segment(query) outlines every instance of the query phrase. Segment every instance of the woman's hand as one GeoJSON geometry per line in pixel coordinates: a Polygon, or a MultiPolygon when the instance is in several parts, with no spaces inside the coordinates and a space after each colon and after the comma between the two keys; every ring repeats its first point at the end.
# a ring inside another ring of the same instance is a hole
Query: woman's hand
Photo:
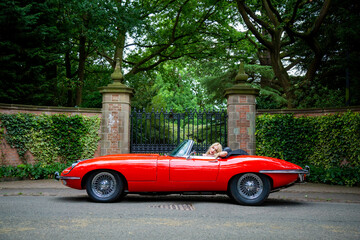
{"type": "Polygon", "coordinates": [[[216,157],[214,158],[222,157],[226,157],[228,153],[227,151],[222,151],[218,153],[217,152],[214,156],[216,157]]]}

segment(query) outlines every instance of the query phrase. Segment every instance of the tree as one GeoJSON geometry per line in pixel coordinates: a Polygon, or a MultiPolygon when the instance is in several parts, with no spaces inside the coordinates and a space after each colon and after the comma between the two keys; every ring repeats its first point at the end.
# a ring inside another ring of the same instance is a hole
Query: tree
{"type": "Polygon", "coordinates": [[[203,38],[204,33],[213,22],[210,17],[215,14],[221,1],[217,0],[214,1],[176,0],[158,1],[141,0],[137,1],[117,1],[116,11],[128,21],[135,24],[124,24],[125,19],[119,19],[123,24],[116,26],[117,36],[113,41],[115,48],[114,52],[107,49],[98,52],[114,67],[116,58],[120,59],[124,68],[128,70],[128,75],[134,75],[140,72],[152,70],[164,62],[170,60],[175,60],[185,56],[189,56],[193,58],[201,56],[208,56],[214,50],[214,45],[210,46],[205,44],[207,42],[203,38]],[[201,46],[202,43],[206,45],[201,46]]]}
{"type": "Polygon", "coordinates": [[[314,57],[310,64],[307,65],[306,75],[302,84],[306,83],[313,80],[316,71],[317,71],[324,53],[317,39],[320,29],[330,6],[330,0],[324,0],[323,5],[317,1],[300,0],[278,1],[263,0],[257,1],[236,0],[238,10],[242,17],[247,27],[252,33],[256,37],[257,43],[263,50],[267,50],[270,56],[272,68],[276,77],[275,81],[277,81],[285,93],[289,108],[294,106],[295,95],[288,71],[302,61],[302,56],[298,56],[293,52],[291,47],[298,43],[299,41],[304,43],[314,53],[314,57]],[[290,63],[286,67],[285,59],[290,63]]]}
{"type": "MultiPolygon", "coordinates": [[[[331,7],[329,10],[329,17],[325,19],[324,26],[321,30],[320,39],[320,43],[326,51],[325,52],[324,59],[318,72],[317,81],[320,85],[339,95],[338,100],[344,105],[360,105],[360,94],[358,90],[360,87],[360,70],[358,67],[360,63],[360,47],[358,43],[360,39],[359,33],[360,31],[360,4],[358,1],[346,0],[342,1],[338,0],[333,0],[331,7]]],[[[332,96],[328,94],[327,98],[332,96]]]]}
{"type": "Polygon", "coordinates": [[[0,2],[0,26],[2,31],[0,41],[1,54],[0,63],[0,102],[6,103],[33,104],[46,105],[44,104],[52,105],[55,97],[56,81],[55,81],[57,73],[56,65],[60,56],[56,48],[59,43],[59,32],[54,27],[56,19],[51,14],[51,10],[46,6],[45,1],[13,1],[5,0],[0,2]]]}
{"type": "MultiPolygon", "coordinates": [[[[214,108],[214,104],[208,104],[206,100],[208,97],[205,93],[203,88],[198,80],[190,73],[195,69],[189,69],[188,60],[185,58],[179,60],[169,61],[162,64],[157,71],[156,80],[151,90],[155,93],[151,101],[151,107],[158,110],[163,109],[172,110],[176,112],[182,112],[186,109],[192,110],[197,109],[210,109],[214,108]]],[[[215,108],[219,108],[216,105],[215,108]]]]}
{"type": "Polygon", "coordinates": [[[58,17],[57,27],[62,30],[63,35],[64,73],[64,78],[69,80],[68,93],[68,106],[81,106],[83,95],[82,93],[85,82],[86,68],[94,62],[98,61],[96,50],[110,44],[108,37],[114,34],[111,27],[113,15],[109,15],[114,7],[113,2],[88,0],[86,1],[61,1],[56,0],[48,2],[56,10],[58,17]],[[73,88],[75,88],[75,103],[73,100],[73,88]]]}

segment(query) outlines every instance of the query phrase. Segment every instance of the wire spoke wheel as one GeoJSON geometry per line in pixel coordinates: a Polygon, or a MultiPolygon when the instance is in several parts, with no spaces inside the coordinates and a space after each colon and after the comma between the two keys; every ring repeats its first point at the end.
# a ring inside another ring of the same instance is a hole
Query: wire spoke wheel
{"type": "Polygon", "coordinates": [[[271,186],[269,178],[265,175],[252,173],[247,173],[235,176],[231,181],[229,187],[229,192],[233,199],[240,204],[251,205],[259,205],[263,203],[267,198],[270,192],[271,186]]]}
{"type": "Polygon", "coordinates": [[[112,195],[115,191],[117,187],[117,184],[114,176],[111,174],[107,172],[103,172],[98,174],[93,178],[91,186],[92,186],[92,190],[96,196],[100,197],[101,198],[106,198],[112,195]]]}
{"type": "Polygon", "coordinates": [[[111,202],[117,200],[121,195],[123,191],[123,185],[122,181],[117,173],[110,171],[102,171],[100,172],[96,172],[92,174],[89,178],[87,182],[86,188],[87,192],[91,199],[98,202],[111,202]]]}
{"type": "Polygon", "coordinates": [[[260,196],[263,191],[264,186],[262,181],[259,176],[258,176],[254,174],[244,174],[246,175],[242,175],[238,181],[237,188],[240,195],[245,198],[250,199],[254,199],[260,196]]]}

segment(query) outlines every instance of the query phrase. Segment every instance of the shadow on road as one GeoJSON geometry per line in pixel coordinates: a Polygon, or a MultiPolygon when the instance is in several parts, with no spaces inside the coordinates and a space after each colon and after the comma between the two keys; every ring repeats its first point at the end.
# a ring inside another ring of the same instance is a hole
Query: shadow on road
{"type": "Polygon", "coordinates": [[[274,207],[278,206],[282,207],[291,206],[298,206],[302,205],[307,204],[306,202],[297,200],[283,199],[279,199],[269,198],[271,199],[267,199],[264,203],[263,206],[270,206],[274,207]]]}
{"type": "MultiPolygon", "coordinates": [[[[129,194],[123,199],[114,203],[154,203],[177,203],[181,202],[186,203],[217,203],[230,204],[237,205],[238,204],[226,195],[210,195],[212,196],[204,195],[178,195],[174,194],[170,195],[145,195],[129,194]]],[[[307,202],[294,200],[284,199],[280,199],[268,198],[261,206],[263,207],[270,206],[274,207],[279,206],[279,207],[303,205],[307,202]]],[[[82,196],[72,196],[56,197],[56,201],[62,202],[93,202],[86,194],[82,196]]],[[[92,203],[99,204],[104,204],[94,202],[92,203]]]]}

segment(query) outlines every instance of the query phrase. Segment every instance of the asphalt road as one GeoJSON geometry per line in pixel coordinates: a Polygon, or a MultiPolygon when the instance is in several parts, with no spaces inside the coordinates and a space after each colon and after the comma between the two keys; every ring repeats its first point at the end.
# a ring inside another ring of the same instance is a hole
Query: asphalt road
{"type": "MultiPolygon", "coordinates": [[[[20,192],[16,195],[9,195],[3,194],[0,198],[0,239],[88,239],[168,239],[312,239],[360,239],[360,203],[355,203],[293,200],[289,199],[269,198],[263,206],[255,207],[236,205],[226,195],[206,196],[150,196],[128,195],[122,202],[103,204],[90,202],[85,191],[79,191],[68,189],[70,194],[43,194],[42,192],[32,195],[20,192]]],[[[59,189],[65,193],[66,189],[59,189]]]]}

